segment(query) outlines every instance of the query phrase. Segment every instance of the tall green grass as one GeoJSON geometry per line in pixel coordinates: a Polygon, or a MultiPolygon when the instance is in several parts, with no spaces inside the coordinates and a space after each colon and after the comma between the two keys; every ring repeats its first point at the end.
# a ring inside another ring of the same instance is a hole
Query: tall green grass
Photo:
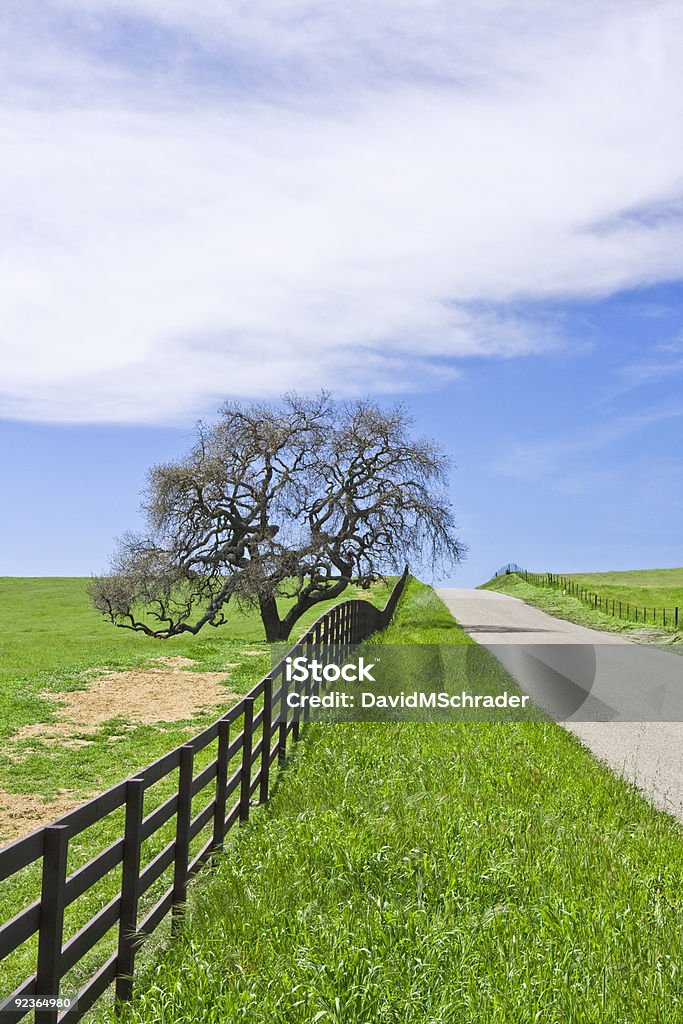
{"type": "MultiPolygon", "coordinates": [[[[662,1024],[683,1021],[683,895],[683,832],[678,822],[659,812],[588,753],[574,737],[552,723],[429,723],[314,725],[291,759],[269,805],[254,814],[251,824],[234,835],[222,860],[194,887],[183,934],[141,970],[135,1004],[123,1013],[124,1024],[248,1023],[253,1024],[444,1024],[662,1024]]],[[[419,642],[422,634],[434,642],[466,641],[433,592],[412,582],[385,640],[419,642]]]]}

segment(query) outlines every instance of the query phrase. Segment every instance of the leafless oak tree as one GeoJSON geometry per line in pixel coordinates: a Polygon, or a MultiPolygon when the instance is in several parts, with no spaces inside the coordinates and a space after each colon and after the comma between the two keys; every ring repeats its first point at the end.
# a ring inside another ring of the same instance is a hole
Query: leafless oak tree
{"type": "Polygon", "coordinates": [[[144,501],[147,532],[122,536],[109,573],[92,581],[90,591],[95,606],[116,625],[162,638],[224,624],[229,606],[258,606],[269,642],[287,639],[297,620],[316,603],[339,596],[352,580],[365,586],[410,562],[413,567],[429,561],[433,568],[460,561],[464,553],[445,492],[450,460],[433,441],[410,437],[412,422],[403,406],[385,410],[368,400],[335,404],[326,392],[311,399],[288,393],[278,404],[227,402],[215,424],[198,424],[195,444],[184,458],[151,469],[144,501]],[[286,612],[281,616],[276,599],[289,598],[286,612]]]}

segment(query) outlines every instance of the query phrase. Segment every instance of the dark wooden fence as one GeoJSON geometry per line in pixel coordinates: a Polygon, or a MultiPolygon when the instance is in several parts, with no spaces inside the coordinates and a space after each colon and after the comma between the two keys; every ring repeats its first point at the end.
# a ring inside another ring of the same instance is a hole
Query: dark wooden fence
{"type": "MultiPolygon", "coordinates": [[[[228,712],[185,744],[173,750],[144,769],[43,828],[0,850],[0,882],[42,860],[41,897],[0,927],[0,963],[38,933],[36,969],[0,1006],[0,1022],[10,1024],[35,1011],[35,1024],[78,1021],[113,983],[118,1001],[131,999],[136,952],[143,941],[171,911],[172,931],[180,924],[189,880],[210,857],[221,849],[227,832],[236,822],[247,823],[254,794],[259,804],[268,800],[272,765],[284,763],[289,736],[298,741],[301,725],[309,719],[308,710],[288,707],[284,658],[228,712]],[[116,926],[113,950],[79,990],[73,1006],[14,1009],[16,999],[58,996],[62,979],[116,926]],[[123,835],[73,873],[66,872],[70,840],[119,809],[126,809],[123,835]],[[120,865],[121,891],[64,942],[65,910],[120,865]],[[141,852],[143,844],[175,816],[175,837],[145,864],[141,852]],[[177,772],[177,786],[170,796],[145,815],[145,793],[151,786],[177,772]],[[172,871],[172,882],[161,896],[141,917],[139,905],[144,894],[165,874],[172,871]],[[195,769],[196,755],[215,743],[215,755],[198,773],[195,769]],[[210,798],[203,808],[193,815],[193,799],[210,786],[210,798]],[[191,845],[202,834],[206,839],[193,854],[191,845]]],[[[287,653],[291,655],[317,653],[323,645],[334,645],[343,658],[359,642],[387,626],[408,578],[407,568],[395,586],[383,610],[361,600],[347,601],[327,611],[287,653]]],[[[299,692],[311,694],[320,684],[312,683],[299,692]]]]}
{"type": "Polygon", "coordinates": [[[561,590],[609,616],[636,623],[659,625],[668,628],[679,629],[679,608],[649,607],[623,601],[608,595],[602,595],[587,589],[569,577],[548,572],[543,574],[533,573],[523,570],[517,570],[519,575],[532,584],[561,590]]]}

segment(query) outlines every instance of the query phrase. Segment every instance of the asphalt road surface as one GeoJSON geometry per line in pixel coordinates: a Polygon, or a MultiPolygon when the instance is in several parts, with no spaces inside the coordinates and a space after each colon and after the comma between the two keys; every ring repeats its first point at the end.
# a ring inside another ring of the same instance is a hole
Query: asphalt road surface
{"type": "Polygon", "coordinates": [[[551,616],[515,598],[494,592],[464,589],[439,589],[438,594],[462,627],[479,643],[490,649],[528,695],[557,721],[577,735],[594,754],[608,763],[615,772],[638,785],[656,805],[683,820],[683,657],[660,649],[626,640],[623,636],[590,629],[551,616]]]}

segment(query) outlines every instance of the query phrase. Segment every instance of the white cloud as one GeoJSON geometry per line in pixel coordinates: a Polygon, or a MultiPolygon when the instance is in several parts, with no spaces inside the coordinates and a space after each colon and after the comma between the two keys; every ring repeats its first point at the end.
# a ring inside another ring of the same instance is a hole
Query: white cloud
{"type": "Polygon", "coordinates": [[[558,344],[558,329],[533,314],[537,299],[592,296],[683,275],[683,223],[677,213],[683,178],[683,72],[679,58],[683,29],[680,8],[650,3],[556,5],[372,3],[341,5],[203,3],[64,0],[47,6],[49,32],[35,36],[22,18],[5,15],[16,60],[0,111],[2,221],[0,335],[3,353],[0,411],[20,419],[174,421],[209,410],[227,394],[275,394],[291,386],[368,391],[417,388],[456,368],[463,357],[514,357],[558,344]],[[123,12],[159,22],[125,24],[141,44],[135,53],[113,44],[103,56],[102,42],[123,12]],[[230,64],[235,52],[243,56],[239,75],[230,64]]]}

